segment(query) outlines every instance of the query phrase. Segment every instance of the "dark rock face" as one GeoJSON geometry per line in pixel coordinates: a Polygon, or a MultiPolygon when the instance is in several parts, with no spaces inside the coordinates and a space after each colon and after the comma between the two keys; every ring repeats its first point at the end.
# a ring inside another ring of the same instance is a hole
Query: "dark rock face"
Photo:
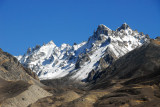
{"type": "Polygon", "coordinates": [[[108,66],[108,65],[104,59],[102,57],[99,62],[100,68],[102,70],[106,69],[108,66]]]}
{"type": "Polygon", "coordinates": [[[96,71],[95,70],[91,70],[93,71],[89,72],[88,76],[85,81],[88,82],[92,81],[92,79],[93,81],[96,73],[96,71]]]}
{"type": "Polygon", "coordinates": [[[28,48],[27,50],[27,54],[28,54],[32,51],[31,48],[28,48]]]}
{"type": "Polygon", "coordinates": [[[36,74],[31,71],[30,69],[26,68],[25,68],[21,65],[17,59],[8,53],[4,52],[1,49],[0,54],[0,77],[6,80],[12,80],[14,81],[21,80],[29,82],[30,80],[30,82],[33,81],[31,82],[35,81],[33,80],[36,79],[39,80],[36,74]],[[33,79],[29,76],[32,76],[34,79],[33,79]]]}
{"type": "Polygon", "coordinates": [[[125,30],[125,29],[130,28],[129,25],[128,26],[125,22],[124,24],[121,24],[123,25],[116,30],[119,31],[122,29],[125,30]]]}
{"type": "Polygon", "coordinates": [[[103,59],[108,63],[106,64],[111,64],[116,60],[118,59],[114,53],[109,49],[111,48],[107,48],[105,52],[104,58],[103,59]]]}
{"type": "Polygon", "coordinates": [[[88,54],[83,54],[79,55],[78,59],[75,65],[75,69],[77,69],[81,67],[81,65],[82,65],[86,62],[91,60],[88,54]]]}
{"type": "Polygon", "coordinates": [[[97,34],[102,34],[109,35],[111,32],[111,30],[104,25],[99,25],[97,29],[96,35],[97,34]]]}
{"type": "Polygon", "coordinates": [[[115,61],[118,59],[114,54],[112,51],[111,52],[109,48],[107,48],[105,53],[104,57],[99,60],[98,62],[98,66],[100,66],[99,69],[95,70],[92,70],[89,74],[87,78],[85,79],[86,81],[84,82],[90,82],[96,80],[96,78],[99,78],[99,73],[104,70],[115,61]]]}
{"type": "Polygon", "coordinates": [[[111,34],[112,32],[112,30],[111,30],[104,25],[99,25],[96,31],[95,33],[94,31],[93,37],[97,38],[99,40],[104,40],[104,37],[99,34],[102,34],[107,35],[107,36],[111,34]]]}

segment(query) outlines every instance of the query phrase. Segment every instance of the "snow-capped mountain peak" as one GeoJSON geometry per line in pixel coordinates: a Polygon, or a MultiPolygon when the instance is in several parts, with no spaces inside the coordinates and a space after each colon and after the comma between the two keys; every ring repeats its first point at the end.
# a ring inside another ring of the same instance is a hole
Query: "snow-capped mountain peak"
{"type": "Polygon", "coordinates": [[[17,59],[24,65],[30,68],[35,72],[37,73],[40,79],[47,79],[65,77],[68,73],[71,79],[82,80],[86,78],[91,71],[96,71],[103,68],[108,66],[112,61],[117,59],[135,48],[140,46],[145,43],[149,39],[143,33],[143,35],[133,30],[125,23],[115,31],[112,30],[102,24],[98,26],[97,30],[93,33],[93,35],[89,37],[88,41],[83,42],[79,44],[74,43],[73,47],[68,44],[63,44],[59,47],[56,46],[53,41],[51,41],[45,45],[39,46],[37,46],[31,49],[25,54],[22,56],[18,56],[17,59]],[[101,66],[101,62],[100,60],[102,57],[105,61],[105,65],[101,66]]]}

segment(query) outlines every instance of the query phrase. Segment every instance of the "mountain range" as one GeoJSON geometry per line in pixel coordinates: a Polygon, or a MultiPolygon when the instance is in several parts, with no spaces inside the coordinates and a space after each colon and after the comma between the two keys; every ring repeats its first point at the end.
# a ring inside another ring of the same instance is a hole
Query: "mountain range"
{"type": "Polygon", "coordinates": [[[127,53],[149,41],[149,36],[132,29],[125,23],[124,23],[114,31],[102,24],[98,26],[97,30],[95,31],[94,32],[92,36],[90,36],[88,40],[79,44],[74,43],[73,47],[68,44],[63,44],[59,47],[56,46],[52,40],[48,43],[41,46],[37,45],[31,49],[31,48],[28,49],[26,53],[22,56],[17,56],[17,58],[25,67],[29,68],[38,75],[41,80],[50,79],[54,79],[64,77],[70,74],[69,78],[79,81],[84,80],[86,79],[88,75],[91,71],[95,71],[95,72],[99,70],[104,69],[110,65],[111,63],[127,53]]]}
{"type": "Polygon", "coordinates": [[[160,107],[160,36],[152,40],[146,33],[146,35],[136,30],[132,30],[126,23],[124,23],[114,31],[102,24],[98,26],[97,30],[90,36],[88,40],[78,44],[75,43],[71,46],[67,44],[63,44],[59,47],[52,41],[41,46],[37,45],[32,48],[28,48],[27,52],[24,55],[14,56],[0,49],[0,107],[160,107]]]}

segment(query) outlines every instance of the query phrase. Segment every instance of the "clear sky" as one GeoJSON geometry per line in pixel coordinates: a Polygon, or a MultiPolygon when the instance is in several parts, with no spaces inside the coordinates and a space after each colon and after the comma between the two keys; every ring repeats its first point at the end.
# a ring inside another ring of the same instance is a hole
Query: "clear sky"
{"type": "Polygon", "coordinates": [[[25,53],[28,47],[32,47],[37,44],[41,45],[50,41],[53,40],[58,47],[63,43],[67,43],[71,45],[75,42],[79,43],[88,39],[92,34],[99,24],[103,24],[114,30],[118,27],[125,22],[133,29],[137,29],[140,32],[144,32],[144,34],[149,34],[151,38],[155,38],[156,36],[160,36],[160,0],[0,0],[0,48],[14,55],[19,55],[25,53]]]}

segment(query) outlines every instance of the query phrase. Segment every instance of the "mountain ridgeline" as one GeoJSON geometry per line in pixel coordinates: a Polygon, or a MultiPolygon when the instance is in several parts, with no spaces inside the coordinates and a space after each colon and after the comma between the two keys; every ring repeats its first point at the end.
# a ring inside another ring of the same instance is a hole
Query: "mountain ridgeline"
{"type": "Polygon", "coordinates": [[[39,76],[40,80],[51,79],[55,79],[67,76],[69,78],[73,80],[73,79],[77,81],[89,81],[89,79],[87,79],[88,75],[91,75],[91,70],[92,72],[96,72],[98,71],[106,68],[116,60],[127,53],[136,48],[139,47],[150,40],[149,36],[139,32],[135,30],[133,30],[125,23],[120,27],[114,31],[110,29],[104,25],[99,25],[97,29],[93,34],[93,35],[89,37],[88,41],[83,42],[79,44],[75,44],[71,46],[67,44],[63,44],[59,47],[56,46],[53,41],[51,41],[47,44],[41,45],[43,46],[38,45],[31,49],[30,47],[27,51],[23,56],[17,56],[17,58],[24,66],[29,68],[39,76]]]}

